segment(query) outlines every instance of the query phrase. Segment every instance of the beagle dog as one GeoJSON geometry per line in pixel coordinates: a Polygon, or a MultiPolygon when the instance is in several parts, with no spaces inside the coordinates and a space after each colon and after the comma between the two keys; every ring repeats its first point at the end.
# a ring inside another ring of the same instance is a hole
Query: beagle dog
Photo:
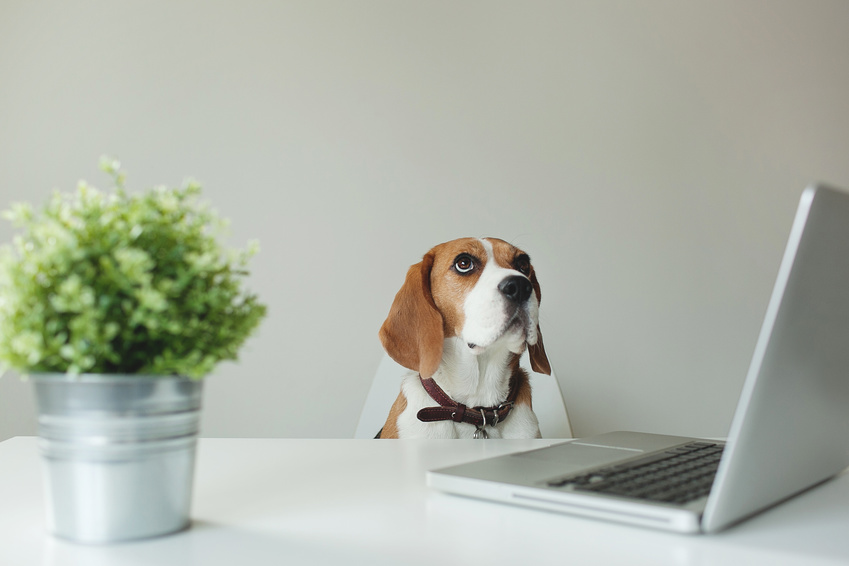
{"type": "Polygon", "coordinates": [[[420,262],[409,268],[404,284],[396,296],[379,334],[384,349],[396,362],[413,371],[402,380],[400,392],[377,438],[540,438],[538,420],[532,409],[531,390],[527,374],[519,365],[520,357],[527,347],[533,371],[547,374],[551,372],[538,322],[540,287],[528,254],[504,241],[494,238],[463,238],[438,245],[429,251],[420,262]]]}

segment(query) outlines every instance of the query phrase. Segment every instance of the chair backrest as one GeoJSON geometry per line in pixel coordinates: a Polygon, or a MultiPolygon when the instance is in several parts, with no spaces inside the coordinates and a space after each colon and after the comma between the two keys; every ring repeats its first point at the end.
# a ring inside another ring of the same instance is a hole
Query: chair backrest
{"type": "MultiPolygon", "coordinates": [[[[364,404],[354,438],[373,438],[384,424],[392,405],[399,394],[401,381],[410,371],[397,363],[384,353],[364,404]]],[[[520,365],[529,373],[531,386],[534,411],[539,419],[540,430],[543,438],[572,438],[572,430],[563,396],[553,369],[551,375],[539,374],[531,370],[527,352],[520,359],[520,365]]]]}

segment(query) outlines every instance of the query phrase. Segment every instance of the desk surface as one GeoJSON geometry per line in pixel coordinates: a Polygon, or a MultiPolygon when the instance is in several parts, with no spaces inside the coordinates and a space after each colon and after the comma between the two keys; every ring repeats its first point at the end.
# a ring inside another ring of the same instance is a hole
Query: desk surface
{"type": "Polygon", "coordinates": [[[45,534],[40,462],[35,438],[19,437],[0,443],[0,564],[20,566],[86,565],[123,566],[308,564],[387,565],[479,564],[486,566],[529,564],[729,565],[849,564],[849,475],[842,476],[726,532],[711,537],[677,535],[456,497],[430,491],[424,485],[424,470],[484,457],[548,445],[552,441],[466,440],[412,441],[257,439],[201,439],[199,446],[191,529],[172,536],[110,546],[84,546],[57,540],[45,534]]]}

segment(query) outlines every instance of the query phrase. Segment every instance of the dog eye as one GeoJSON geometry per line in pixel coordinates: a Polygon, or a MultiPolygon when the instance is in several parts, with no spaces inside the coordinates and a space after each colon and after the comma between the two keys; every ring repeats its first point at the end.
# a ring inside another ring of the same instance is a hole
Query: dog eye
{"type": "Polygon", "coordinates": [[[471,272],[475,268],[475,264],[473,259],[469,255],[462,254],[455,259],[454,269],[459,273],[463,274],[471,272]]]}
{"type": "Polygon", "coordinates": [[[524,275],[529,276],[531,268],[530,265],[530,259],[526,256],[520,256],[514,263],[514,268],[524,275]]]}

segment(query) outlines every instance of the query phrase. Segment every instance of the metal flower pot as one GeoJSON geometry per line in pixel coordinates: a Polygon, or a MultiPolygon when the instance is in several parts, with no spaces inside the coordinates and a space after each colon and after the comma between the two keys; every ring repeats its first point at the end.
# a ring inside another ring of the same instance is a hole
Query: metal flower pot
{"type": "Polygon", "coordinates": [[[48,530],[56,536],[83,543],[106,543],[164,535],[186,528],[189,522],[195,455],[201,404],[202,382],[182,377],[93,374],[70,376],[63,374],[32,375],[39,411],[40,450],[44,461],[48,530]]]}

